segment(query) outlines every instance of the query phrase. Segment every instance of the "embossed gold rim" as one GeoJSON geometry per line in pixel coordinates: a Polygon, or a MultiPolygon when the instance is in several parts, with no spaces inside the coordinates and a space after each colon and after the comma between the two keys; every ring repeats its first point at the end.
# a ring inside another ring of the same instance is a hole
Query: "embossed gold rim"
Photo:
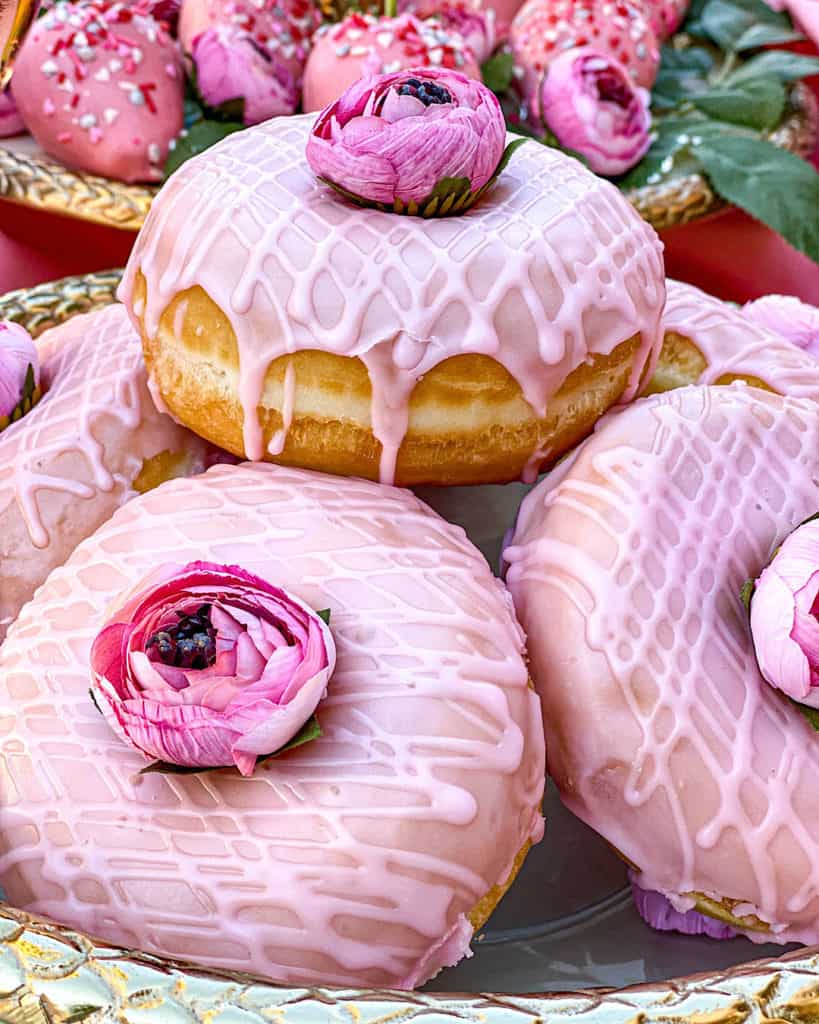
{"type": "MultiPolygon", "coordinates": [[[[71,170],[39,156],[16,151],[12,143],[0,147],[0,198],[32,208],[68,216],[127,231],[139,231],[158,187],[125,184],[71,170]]],[[[658,230],[688,223],[726,208],[727,204],[714,193],[706,179],[698,173],[628,191],[626,196],[645,220],[658,230]]],[[[816,99],[808,88],[800,83],[791,92],[789,114],[770,139],[778,145],[802,156],[810,155],[816,142],[819,119],[816,99]]]]}
{"type": "MultiPolygon", "coordinates": [[[[221,972],[114,947],[0,904],[0,1021],[15,1024],[52,1024],[72,1022],[136,1024],[173,1021],[261,1024],[325,1024],[457,1024],[671,1024],[808,1024],[819,1021],[819,948],[672,981],[625,988],[536,995],[473,994],[452,995],[276,986],[238,973],[221,972]]],[[[36,334],[73,316],[113,303],[122,271],[113,270],[54,282],[0,296],[0,319],[14,319],[36,334]]]]}

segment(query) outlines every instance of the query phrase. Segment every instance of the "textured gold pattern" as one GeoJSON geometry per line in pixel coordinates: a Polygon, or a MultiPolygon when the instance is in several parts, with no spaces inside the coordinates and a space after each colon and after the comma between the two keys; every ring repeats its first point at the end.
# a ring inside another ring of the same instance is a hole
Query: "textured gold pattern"
{"type": "Polygon", "coordinates": [[[70,277],[31,288],[12,291],[0,297],[0,320],[12,320],[21,324],[35,337],[50,327],[58,325],[73,316],[106,306],[113,302],[122,274],[121,270],[112,270],[82,276],[70,277]]]}
{"type": "Polygon", "coordinates": [[[604,990],[542,995],[449,995],[339,989],[280,987],[244,976],[195,968],[156,957],[123,951],[2,905],[0,913],[0,1019],[9,1024],[61,1024],[72,1022],[135,1024],[166,1022],[193,1024],[403,1024],[457,1024],[544,1024],[572,1020],[574,1024],[806,1024],[819,1020],[819,953],[816,949],[693,978],[620,990],[604,990]]]}
{"type": "MultiPolygon", "coordinates": [[[[139,231],[158,188],[154,186],[130,185],[73,171],[40,156],[18,151],[12,146],[0,146],[0,197],[34,208],[62,214],[124,230],[139,231]]],[[[687,223],[725,208],[727,204],[715,194],[704,176],[693,174],[630,190],[626,195],[642,217],[658,230],[687,223]]],[[[804,157],[810,155],[816,142],[819,119],[816,99],[806,86],[799,84],[791,92],[789,113],[781,126],[769,138],[778,145],[804,157]]]]}
{"type": "Polygon", "coordinates": [[[37,210],[69,216],[90,222],[127,231],[138,231],[144,220],[156,191],[155,186],[131,185],[71,170],[40,155],[18,151],[13,145],[0,146],[0,197],[37,210]]]}

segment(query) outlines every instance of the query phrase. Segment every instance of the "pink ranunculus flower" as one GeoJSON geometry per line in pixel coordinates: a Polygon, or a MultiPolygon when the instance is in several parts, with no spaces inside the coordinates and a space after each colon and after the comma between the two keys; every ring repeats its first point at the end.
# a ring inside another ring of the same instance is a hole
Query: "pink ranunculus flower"
{"type": "Polygon", "coordinates": [[[819,308],[808,304],[792,296],[768,295],[747,304],[742,309],[743,314],[754,322],[770,330],[819,359],[819,308]]]}
{"type": "Polygon", "coordinates": [[[613,58],[589,47],[566,50],[552,61],[541,85],[540,96],[541,113],[544,121],[563,147],[574,150],[584,156],[595,173],[612,176],[624,173],[640,160],[649,147],[651,121],[648,91],[634,84],[626,68],[613,58]]]}
{"type": "Polygon", "coordinates": [[[443,178],[469,178],[472,193],[483,187],[494,175],[504,153],[506,130],[502,111],[496,96],[482,84],[454,71],[434,68],[419,68],[359,80],[319,114],[307,144],[307,160],[316,175],[368,202],[392,204],[397,198],[404,203],[424,201],[443,178]]]}
{"type": "Polygon", "coordinates": [[[689,935],[702,935],[721,940],[733,938],[738,934],[731,927],[716,919],[692,909],[685,911],[677,910],[665,896],[658,892],[644,889],[637,884],[634,873],[630,873],[633,900],[638,913],[645,923],[656,930],[663,931],[674,931],[689,935]]]}
{"type": "Polygon", "coordinates": [[[0,321],[0,419],[9,417],[24,396],[25,383],[29,368],[33,371],[35,385],[39,387],[39,362],[36,348],[30,334],[21,325],[8,321],[0,321]]]}
{"type": "Polygon", "coordinates": [[[293,114],[298,103],[298,91],[291,73],[283,64],[277,62],[255,42],[250,34],[232,26],[217,25],[204,31],[194,40],[192,56],[196,71],[199,93],[206,104],[214,108],[231,101],[244,100],[244,124],[250,126],[277,116],[293,114]]]}
{"type": "Polygon", "coordinates": [[[244,776],[252,774],[257,758],[276,752],[296,736],[320,703],[335,665],[335,646],[329,629],[321,617],[298,598],[237,567],[195,561],[185,566],[163,566],[133,593],[97,636],[90,652],[94,693],[108,722],[119,736],[149,757],[181,766],[209,768],[235,765],[244,776]]]}
{"type": "Polygon", "coordinates": [[[770,563],[763,571],[756,582],[750,606],[751,633],[761,674],[768,683],[800,703],[819,708],[819,572],[819,519],[812,519],[800,526],[786,538],[770,563]]]}

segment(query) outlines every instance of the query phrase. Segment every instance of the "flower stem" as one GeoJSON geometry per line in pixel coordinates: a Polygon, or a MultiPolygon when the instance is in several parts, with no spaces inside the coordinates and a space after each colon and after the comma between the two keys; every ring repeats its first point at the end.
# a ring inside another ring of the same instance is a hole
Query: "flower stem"
{"type": "Polygon", "coordinates": [[[395,18],[397,15],[397,0],[384,0],[384,16],[388,18],[395,18]]]}

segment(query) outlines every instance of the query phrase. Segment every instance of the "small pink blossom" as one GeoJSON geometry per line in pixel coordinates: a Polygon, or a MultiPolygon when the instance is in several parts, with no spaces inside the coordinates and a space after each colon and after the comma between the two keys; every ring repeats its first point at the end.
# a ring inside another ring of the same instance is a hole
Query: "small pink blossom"
{"type": "Polygon", "coordinates": [[[298,91],[291,73],[285,65],[277,61],[254,41],[250,34],[236,28],[221,25],[206,29],[194,40],[192,56],[196,71],[198,88],[204,102],[212,109],[228,102],[244,100],[244,124],[250,126],[277,116],[293,114],[298,103],[298,91]]]}
{"type": "Polygon", "coordinates": [[[162,566],[112,617],[95,639],[91,653],[93,690],[109,724],[120,737],[147,756],[181,766],[209,768],[235,765],[244,776],[253,772],[257,758],[273,753],[291,741],[310,718],[323,696],[336,661],[333,637],[322,618],[295,596],[235,566],[196,562],[183,566],[162,566]]]}
{"type": "Polygon", "coordinates": [[[819,519],[813,519],[800,526],[785,539],[769,565],[764,569],[756,582],[750,607],[751,633],[761,674],[768,683],[800,703],[819,709],[819,519]]]}
{"type": "Polygon", "coordinates": [[[482,84],[452,70],[421,68],[359,80],[318,116],[307,144],[307,159],[315,174],[369,202],[392,204],[395,200],[423,202],[443,178],[468,178],[474,193],[493,177],[504,151],[507,132],[498,98],[482,84]]]}
{"type": "Polygon", "coordinates": [[[634,84],[625,67],[613,58],[588,47],[567,50],[553,60],[540,87],[540,108],[543,119],[562,146],[580,153],[588,162],[590,168],[598,174],[612,176],[624,173],[640,160],[649,147],[651,122],[648,91],[634,84]]]}
{"type": "Polygon", "coordinates": [[[819,359],[819,308],[803,302],[793,296],[769,295],[746,304],[743,308],[742,313],[754,322],[770,330],[819,359]]]}

